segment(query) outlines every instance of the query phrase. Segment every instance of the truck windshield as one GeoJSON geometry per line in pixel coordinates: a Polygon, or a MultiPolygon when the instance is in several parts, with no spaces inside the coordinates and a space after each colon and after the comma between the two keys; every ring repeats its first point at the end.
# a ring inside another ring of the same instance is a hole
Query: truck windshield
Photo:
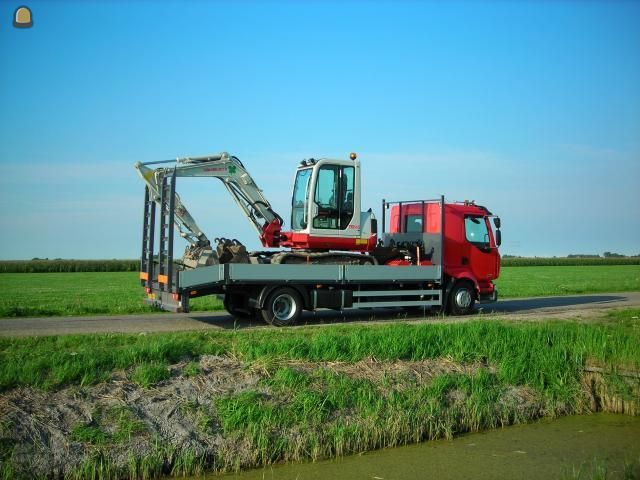
{"type": "Polygon", "coordinates": [[[306,215],[308,196],[308,188],[312,170],[312,168],[299,170],[296,176],[293,193],[292,202],[292,215],[291,224],[293,230],[302,230],[306,228],[308,223],[305,215],[306,215]]]}
{"type": "Polygon", "coordinates": [[[484,217],[480,216],[467,216],[465,219],[465,229],[466,239],[472,244],[481,248],[489,248],[490,246],[489,235],[484,217]]]}

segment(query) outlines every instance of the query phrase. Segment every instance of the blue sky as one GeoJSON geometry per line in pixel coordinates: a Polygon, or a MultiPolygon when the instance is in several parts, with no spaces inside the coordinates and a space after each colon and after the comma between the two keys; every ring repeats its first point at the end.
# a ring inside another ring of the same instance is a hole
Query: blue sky
{"type": "MultiPolygon", "coordinates": [[[[11,25],[12,13],[22,1],[0,3],[0,258],[134,258],[139,256],[143,187],[131,165],[136,162],[228,151],[240,157],[280,214],[287,219],[294,169],[301,158],[342,157],[357,151],[363,166],[363,206],[379,214],[380,199],[433,198],[443,193],[450,200],[474,199],[503,217],[503,253],[540,256],[611,251],[634,255],[640,252],[640,2],[632,2],[331,2],[27,2],[33,12],[34,28],[18,30],[11,25]]],[[[251,248],[260,247],[255,233],[216,179],[183,180],[178,190],[209,237],[238,237],[251,248]]]]}

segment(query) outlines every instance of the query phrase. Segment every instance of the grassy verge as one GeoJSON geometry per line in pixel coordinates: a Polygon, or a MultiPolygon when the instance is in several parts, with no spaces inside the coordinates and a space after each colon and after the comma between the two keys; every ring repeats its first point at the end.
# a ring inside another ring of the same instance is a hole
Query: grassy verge
{"type": "MultiPolygon", "coordinates": [[[[131,393],[136,382],[142,390],[152,387],[150,397],[162,402],[171,397],[177,403],[169,409],[200,439],[217,438],[215,450],[190,449],[152,431],[155,421],[145,424],[129,408],[104,408],[93,413],[90,421],[75,423],[70,438],[88,454],[67,476],[81,478],[95,472],[111,477],[139,475],[189,474],[209,469],[224,471],[285,461],[316,459],[438,438],[531,420],[543,415],[554,416],[591,411],[591,405],[616,405],[591,401],[585,389],[585,365],[595,366],[603,371],[601,383],[611,398],[637,405],[640,380],[622,379],[623,371],[640,371],[640,309],[612,312],[596,323],[583,324],[563,322],[521,323],[485,320],[452,324],[346,325],[304,329],[137,335],[101,335],[0,339],[0,393],[10,396],[14,388],[29,386],[55,396],[69,389],[68,399],[96,398],[104,402],[104,387],[113,395],[118,388],[131,393]],[[162,389],[175,382],[182,393],[191,381],[197,384],[196,392],[210,384],[213,393],[181,398],[162,389]],[[118,463],[118,455],[133,437],[143,455],[130,457],[127,464],[118,463]],[[254,377],[255,382],[220,382],[235,363],[236,375],[254,377]],[[197,363],[207,354],[217,355],[204,364],[197,363]],[[94,384],[117,377],[116,384],[94,384]],[[212,365],[220,365],[212,374],[212,365]]],[[[18,446],[11,446],[4,455],[7,459],[18,446]]],[[[18,390],[18,398],[33,396],[18,390]]],[[[6,432],[17,431],[7,425],[6,432]]]]}
{"type": "Polygon", "coordinates": [[[118,334],[17,338],[0,338],[0,390],[26,385],[49,389],[71,384],[86,385],[105,380],[116,370],[137,367],[134,374],[144,383],[153,383],[153,378],[165,378],[156,367],[206,354],[229,355],[247,362],[269,363],[284,359],[317,362],[337,361],[354,362],[369,358],[387,361],[448,358],[461,363],[483,362],[498,366],[498,377],[511,384],[526,384],[563,398],[571,397],[573,384],[588,359],[606,367],[640,369],[640,309],[629,309],[608,314],[600,324],[585,324],[562,322],[546,322],[526,324],[485,320],[451,324],[433,324],[349,325],[289,330],[273,330],[218,332],[194,332],[142,335],[122,335],[118,334]]]}
{"type": "MultiPolygon", "coordinates": [[[[0,274],[0,317],[149,313],[155,311],[143,304],[143,290],[139,285],[137,273],[127,272],[88,272],[78,273],[0,274]]],[[[502,269],[500,278],[497,282],[501,298],[629,291],[640,291],[640,265],[615,265],[610,266],[558,267],[506,267],[502,269]]],[[[191,303],[192,311],[222,310],[222,304],[215,296],[194,299],[191,303]]]]}

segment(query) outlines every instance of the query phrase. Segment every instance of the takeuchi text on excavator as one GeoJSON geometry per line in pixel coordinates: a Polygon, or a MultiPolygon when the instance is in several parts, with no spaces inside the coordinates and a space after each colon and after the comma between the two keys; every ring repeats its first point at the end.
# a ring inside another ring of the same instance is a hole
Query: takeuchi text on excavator
{"type": "MultiPolygon", "coordinates": [[[[302,159],[296,170],[291,199],[291,211],[288,217],[289,228],[285,229],[285,220],[273,208],[244,165],[237,157],[225,152],[213,155],[134,164],[146,185],[141,276],[153,303],[163,308],[167,306],[153,292],[155,287],[184,303],[184,288],[180,288],[180,279],[191,271],[214,266],[240,264],[257,265],[356,266],[367,268],[372,282],[376,282],[377,267],[439,267],[439,288],[449,290],[441,292],[440,307],[457,284],[468,286],[463,295],[457,292],[459,305],[467,306],[477,299],[496,299],[496,292],[493,282],[499,275],[500,220],[485,208],[469,201],[445,203],[444,197],[434,200],[382,201],[381,233],[378,232],[378,220],[370,208],[362,212],[361,164],[353,152],[348,159],[302,159]],[[263,246],[272,250],[249,252],[241,242],[231,237],[218,236],[212,240],[202,231],[176,192],[176,180],[181,177],[213,177],[219,179],[256,231],[263,246]],[[173,261],[173,228],[188,243],[183,258],[173,261]],[[154,242],[158,230],[159,248],[156,256],[154,242]],[[156,205],[160,212],[159,226],[155,221],[156,205]]],[[[212,286],[206,292],[238,295],[238,289],[220,285],[220,290],[212,286]]],[[[247,294],[247,310],[257,309],[248,305],[262,302],[247,294]]],[[[271,283],[279,281],[277,277],[266,279],[271,283]]],[[[431,285],[434,279],[423,279],[431,285]]]]}

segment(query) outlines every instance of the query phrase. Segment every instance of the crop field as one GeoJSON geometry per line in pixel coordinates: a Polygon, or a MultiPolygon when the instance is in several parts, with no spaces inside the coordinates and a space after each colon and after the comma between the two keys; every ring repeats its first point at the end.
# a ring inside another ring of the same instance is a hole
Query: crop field
{"type": "Polygon", "coordinates": [[[496,283],[501,298],[532,297],[614,292],[640,291],[640,266],[628,265],[619,265],[617,266],[551,266],[539,267],[535,266],[523,267],[505,267],[501,269],[500,276],[496,283]]]}
{"type": "MultiPolygon", "coordinates": [[[[155,311],[142,303],[144,295],[136,272],[80,272],[76,273],[0,273],[0,287],[2,294],[0,301],[0,317],[58,316],[63,315],[120,314],[148,313],[155,311]]],[[[503,267],[497,284],[501,298],[545,296],[608,292],[640,291],[640,265],[604,265],[603,266],[557,267],[503,267]]],[[[192,311],[222,310],[222,303],[214,296],[194,299],[191,304],[192,311]]]]}
{"type": "MultiPolygon", "coordinates": [[[[129,259],[89,260],[61,259],[34,259],[32,260],[0,260],[0,273],[57,273],[80,272],[137,272],[139,268],[139,260],[129,259]]],[[[548,258],[510,257],[501,259],[502,267],[521,266],[592,266],[615,265],[640,265],[640,257],[575,258],[559,257],[548,258]]]]}

